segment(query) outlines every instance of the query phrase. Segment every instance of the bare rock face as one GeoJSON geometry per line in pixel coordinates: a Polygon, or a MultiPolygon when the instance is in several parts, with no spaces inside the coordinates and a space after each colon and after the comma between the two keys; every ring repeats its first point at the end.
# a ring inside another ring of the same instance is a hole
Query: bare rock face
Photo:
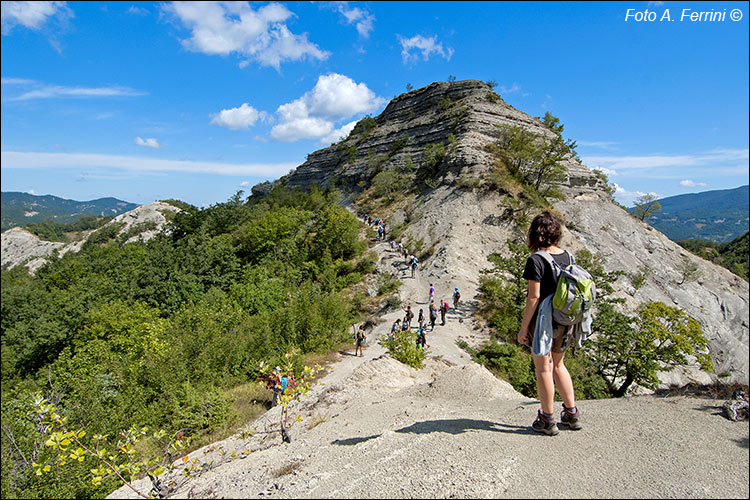
{"type": "MultiPolygon", "coordinates": [[[[63,242],[56,242],[42,241],[35,235],[22,228],[15,227],[3,232],[0,237],[2,252],[2,265],[11,268],[26,261],[34,261],[39,260],[43,262],[44,258],[56,250],[65,246],[63,242]]],[[[41,264],[29,266],[32,271],[41,264]]]]}
{"type": "Polygon", "coordinates": [[[638,305],[651,301],[658,301],[683,310],[700,323],[709,342],[714,361],[716,374],[711,376],[694,368],[665,373],[660,377],[665,384],[707,383],[714,379],[727,383],[748,384],[748,330],[749,292],[748,283],[727,270],[692,254],[649,225],[629,215],[621,208],[613,204],[605,194],[576,194],[570,190],[567,199],[554,205],[565,215],[570,231],[565,240],[574,251],[578,248],[587,248],[602,255],[608,272],[619,270],[625,273],[615,284],[615,297],[624,298],[629,309],[636,309],[638,305]],[[698,270],[696,278],[684,280],[683,268],[686,262],[696,265],[698,270]],[[636,289],[632,281],[641,270],[647,270],[648,275],[643,285],[636,289]]]}
{"type": "MultiPolygon", "coordinates": [[[[439,82],[395,97],[379,116],[359,123],[348,137],[337,144],[310,154],[306,162],[277,182],[292,186],[335,185],[357,190],[358,183],[369,180],[385,166],[401,166],[409,159],[419,166],[429,144],[448,142],[452,133],[456,146],[435,176],[441,180],[440,186],[421,195],[406,209],[398,209],[388,217],[391,227],[407,221],[407,237],[423,241],[423,248],[431,249],[429,258],[419,265],[424,276],[450,281],[461,287],[463,300],[475,301],[481,270],[490,267],[487,257],[490,253],[507,251],[507,241],[522,236],[515,224],[500,217],[508,201],[498,192],[459,188],[455,181],[461,176],[480,176],[494,161],[485,146],[496,139],[493,134],[501,124],[517,125],[552,138],[552,133],[539,120],[513,108],[492,92],[491,86],[479,81],[469,80],[457,82],[439,82]]],[[[655,300],[680,308],[700,323],[707,338],[716,369],[715,375],[698,370],[697,364],[660,374],[663,386],[719,382],[748,384],[748,283],[726,270],[691,254],[653,228],[631,216],[615,204],[599,176],[575,159],[567,162],[568,174],[561,187],[567,199],[553,204],[565,217],[567,225],[562,244],[574,252],[585,248],[604,257],[607,271],[621,270],[627,273],[614,284],[616,297],[625,298],[627,311],[632,315],[639,305],[655,300]],[[683,282],[681,269],[686,261],[698,266],[700,278],[683,282]],[[649,275],[642,287],[635,289],[632,278],[641,269],[648,269],[649,275]]],[[[253,189],[256,194],[268,192],[276,183],[266,183],[253,189]]],[[[478,331],[477,342],[484,337],[478,331]]]]}
{"type": "MultiPolygon", "coordinates": [[[[40,240],[37,236],[21,228],[12,228],[2,233],[1,237],[2,259],[2,266],[14,267],[23,263],[33,274],[57,250],[60,257],[67,252],[79,252],[87,237],[95,231],[89,231],[84,239],[66,244],[61,242],[52,242],[40,240]]],[[[162,202],[156,202],[140,206],[113,219],[106,225],[124,223],[117,234],[126,233],[136,225],[151,223],[152,229],[144,230],[129,238],[125,243],[140,241],[144,242],[151,238],[163,229],[166,219],[163,213],[180,211],[178,207],[162,202]]]]}

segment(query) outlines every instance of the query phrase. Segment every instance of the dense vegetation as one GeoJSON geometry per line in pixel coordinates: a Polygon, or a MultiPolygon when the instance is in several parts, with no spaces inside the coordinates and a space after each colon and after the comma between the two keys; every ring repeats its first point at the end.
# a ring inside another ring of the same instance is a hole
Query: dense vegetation
{"type": "Polygon", "coordinates": [[[25,229],[34,234],[42,240],[48,241],[67,242],[71,241],[70,235],[77,232],[97,229],[113,219],[113,216],[103,217],[99,217],[92,215],[84,215],[73,222],[65,224],[48,220],[48,221],[26,224],[25,229]]]}
{"type": "Polygon", "coordinates": [[[748,280],[750,247],[749,243],[750,239],[750,231],[729,242],[719,244],[715,242],[711,241],[695,239],[690,239],[677,241],[682,247],[699,256],[714,263],[722,266],[746,280],[748,280]]]}
{"type": "Polygon", "coordinates": [[[247,387],[256,387],[260,360],[283,365],[283,354],[294,348],[301,354],[328,350],[350,340],[349,327],[358,317],[362,298],[351,290],[373,266],[372,257],[362,254],[367,245],[358,238],[360,226],[355,217],[334,203],[338,195],[333,191],[305,193],[278,188],[265,198],[242,201],[240,192],[226,202],[203,209],[188,206],[171,221],[171,233],[159,235],[146,243],[128,243],[103,236],[77,254],[69,254],[40,268],[34,277],[22,266],[2,271],[2,485],[3,497],[103,497],[117,485],[109,481],[97,486],[83,480],[92,465],[84,461],[38,477],[32,474],[31,463],[42,461],[47,453],[29,404],[33,393],[39,391],[68,417],[71,427],[85,428],[88,433],[113,434],[136,425],[183,433],[187,437],[199,437],[237,423],[235,398],[246,397],[242,406],[251,406],[247,387]]]}

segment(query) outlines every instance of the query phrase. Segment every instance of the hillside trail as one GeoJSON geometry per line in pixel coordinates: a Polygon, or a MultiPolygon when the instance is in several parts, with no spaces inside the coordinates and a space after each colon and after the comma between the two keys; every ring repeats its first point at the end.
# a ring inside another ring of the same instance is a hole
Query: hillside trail
{"type": "MultiPolygon", "coordinates": [[[[428,332],[429,354],[423,368],[417,371],[393,359],[377,341],[388,333],[395,318],[404,317],[401,309],[385,312],[371,332],[362,358],[345,351],[302,401],[290,407],[291,416],[300,415],[304,420],[291,426],[291,443],[282,444],[278,430],[280,407],[272,408],[252,424],[253,435],[238,434],[188,454],[200,463],[213,462],[213,466],[187,479],[180,475],[182,462],[173,474],[178,486],[169,496],[180,498],[569,498],[683,498],[688,497],[749,498],[748,422],[731,422],[720,416],[722,401],[680,396],[672,397],[638,396],[607,400],[579,401],[584,429],[576,432],[561,427],[558,437],[539,435],[529,428],[540,403],[524,396],[474,362],[455,343],[460,338],[479,340],[471,319],[476,292],[476,284],[428,265],[411,278],[403,258],[391,251],[387,241],[374,244],[379,272],[391,272],[403,282],[398,292],[404,304],[426,308],[430,282],[435,285],[437,303],[459,285],[463,297],[458,311],[449,311],[446,326],[436,325],[434,332],[428,332]]],[[[131,489],[122,487],[107,498],[137,498],[131,489]]],[[[148,492],[148,480],[138,480],[134,486],[148,492]]]]}

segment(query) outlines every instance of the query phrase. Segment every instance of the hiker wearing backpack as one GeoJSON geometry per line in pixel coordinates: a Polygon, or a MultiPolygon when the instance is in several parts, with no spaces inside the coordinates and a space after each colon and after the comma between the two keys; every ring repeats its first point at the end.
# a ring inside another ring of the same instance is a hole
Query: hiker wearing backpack
{"type": "Polygon", "coordinates": [[[449,308],[448,303],[441,299],[441,303],[439,308],[441,316],[441,326],[443,326],[446,324],[445,320],[445,316],[449,308]]]}
{"type": "Polygon", "coordinates": [[[554,436],[559,432],[554,416],[554,395],[556,387],[563,401],[563,408],[560,419],[561,423],[574,430],[582,429],[579,412],[576,407],[573,384],[569,373],[564,363],[565,352],[570,342],[573,330],[577,331],[577,343],[581,342],[580,331],[590,327],[590,313],[586,316],[583,312],[589,313],[591,303],[595,297],[595,290],[590,275],[576,264],[573,255],[558,247],[561,234],[561,224],[558,218],[546,211],[535,217],[531,224],[528,235],[528,246],[534,253],[527,260],[523,275],[528,281],[528,291],[522,324],[517,336],[519,344],[531,346],[536,373],[538,394],[541,406],[536,419],[532,425],[534,431],[554,436]],[[572,281],[574,290],[569,294],[566,288],[572,281]],[[575,310],[582,314],[574,314],[575,310]]]}
{"type": "Polygon", "coordinates": [[[419,309],[418,318],[418,323],[420,326],[423,325],[424,321],[424,313],[422,308],[419,309]]]}
{"type": "Polygon", "coordinates": [[[410,261],[411,273],[411,277],[414,278],[414,275],[418,265],[418,261],[416,257],[417,256],[412,255],[410,261]]]}
{"type": "Polygon", "coordinates": [[[437,319],[437,308],[435,305],[434,301],[432,301],[429,306],[429,318],[431,327],[431,331],[434,330],[435,323],[437,319]]]}
{"type": "Polygon", "coordinates": [[[434,301],[434,298],[435,292],[434,287],[432,283],[431,284],[430,282],[428,302],[429,300],[430,302],[434,301]]]}
{"type": "Polygon", "coordinates": [[[360,357],[363,357],[363,347],[367,337],[365,333],[364,327],[362,324],[356,332],[355,337],[356,344],[355,349],[355,356],[357,356],[357,352],[359,352],[360,357]]]}
{"type": "Polygon", "coordinates": [[[458,303],[460,299],[460,293],[458,287],[456,287],[453,293],[453,297],[454,309],[457,309],[458,303]]]}

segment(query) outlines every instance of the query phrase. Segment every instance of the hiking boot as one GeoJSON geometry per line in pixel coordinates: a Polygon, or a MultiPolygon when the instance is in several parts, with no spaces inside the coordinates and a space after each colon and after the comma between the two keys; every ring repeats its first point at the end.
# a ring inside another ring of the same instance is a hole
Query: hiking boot
{"type": "Polygon", "coordinates": [[[561,414],[561,422],[559,423],[566,425],[569,429],[574,430],[578,430],[583,429],[579,419],[580,415],[578,409],[574,406],[573,410],[566,408],[563,402],[563,410],[561,414]]]}
{"type": "Polygon", "coordinates": [[[542,433],[549,435],[557,435],[559,432],[557,425],[555,422],[554,418],[549,418],[544,415],[541,410],[538,410],[538,414],[536,419],[532,425],[532,429],[537,432],[542,433]]]}

